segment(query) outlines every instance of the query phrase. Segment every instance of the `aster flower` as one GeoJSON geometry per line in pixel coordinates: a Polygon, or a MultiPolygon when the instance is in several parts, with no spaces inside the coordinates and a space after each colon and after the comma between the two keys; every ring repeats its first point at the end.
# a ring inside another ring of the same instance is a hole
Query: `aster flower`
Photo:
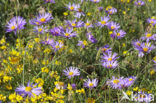
{"type": "Polygon", "coordinates": [[[154,26],[155,24],[156,26],[156,18],[148,18],[147,21],[148,23],[154,26]]]}
{"type": "Polygon", "coordinates": [[[26,23],[25,19],[22,18],[24,17],[17,16],[15,17],[14,17],[8,22],[6,26],[7,28],[6,32],[14,32],[16,34],[18,32],[20,32],[18,31],[24,29],[24,25],[26,25],[26,23]]]}
{"type": "Polygon", "coordinates": [[[49,38],[45,39],[47,40],[40,42],[43,44],[49,45],[53,46],[55,42],[54,41],[53,39],[49,38]]]}
{"type": "Polygon", "coordinates": [[[106,13],[108,13],[110,15],[115,14],[117,11],[117,9],[111,6],[108,6],[106,9],[106,13]]]}
{"type": "Polygon", "coordinates": [[[98,7],[98,9],[101,13],[103,11],[103,7],[98,7]]]}
{"type": "Polygon", "coordinates": [[[64,76],[65,75],[70,79],[75,76],[79,76],[80,74],[80,72],[78,68],[76,67],[68,67],[70,68],[65,68],[67,69],[62,72],[64,72],[64,76]]]}
{"type": "Polygon", "coordinates": [[[106,62],[110,62],[114,61],[120,57],[117,57],[117,53],[107,52],[109,53],[104,54],[106,53],[103,53],[102,60],[102,61],[106,62]]]}
{"type": "Polygon", "coordinates": [[[48,32],[48,31],[47,27],[42,25],[43,26],[35,26],[34,28],[34,32],[38,34],[43,34],[47,32],[48,32]]]}
{"type": "Polygon", "coordinates": [[[36,25],[41,25],[46,23],[53,19],[52,15],[49,13],[42,13],[44,14],[40,14],[35,18],[29,21],[31,23],[29,24],[36,25]]]}
{"type": "Polygon", "coordinates": [[[98,83],[98,80],[96,79],[89,79],[85,81],[84,86],[91,89],[96,87],[98,83]]]}
{"type": "Polygon", "coordinates": [[[90,32],[86,34],[87,37],[90,42],[94,43],[98,42],[97,41],[94,37],[91,32],[90,32]]]}
{"type": "Polygon", "coordinates": [[[82,21],[78,21],[78,23],[76,19],[72,21],[67,20],[66,23],[68,26],[73,27],[80,28],[78,27],[83,27],[84,26],[84,22],[82,21]]]}
{"type": "Polygon", "coordinates": [[[138,40],[134,40],[136,41],[132,41],[132,45],[134,46],[136,50],[139,50],[141,47],[141,42],[138,40]]]}
{"type": "Polygon", "coordinates": [[[68,27],[64,33],[63,31],[63,36],[70,39],[72,37],[76,37],[77,35],[77,33],[73,32],[73,29],[68,29],[68,27]]]}
{"type": "Polygon", "coordinates": [[[57,41],[55,42],[51,45],[55,51],[55,52],[64,47],[64,44],[61,42],[57,41]]]}
{"type": "Polygon", "coordinates": [[[60,26],[58,27],[56,27],[52,29],[50,29],[50,33],[54,36],[62,36],[62,34],[64,31],[62,27],[60,26]]]}
{"type": "Polygon", "coordinates": [[[102,62],[102,66],[108,69],[114,69],[118,66],[118,62],[116,61],[111,61],[107,62],[102,62]]]}
{"type": "Polygon", "coordinates": [[[107,26],[110,30],[118,30],[120,27],[121,26],[117,23],[112,21],[108,23],[107,26]]]}
{"type": "Polygon", "coordinates": [[[150,53],[154,48],[155,50],[155,46],[151,44],[153,43],[148,42],[143,43],[141,44],[141,48],[139,48],[140,51],[144,53],[150,53]]]}
{"type": "Polygon", "coordinates": [[[105,16],[103,17],[101,17],[101,21],[97,23],[97,26],[99,26],[103,27],[108,24],[109,19],[110,19],[108,15],[107,17],[105,16]]]}
{"type": "Polygon", "coordinates": [[[136,79],[136,77],[134,76],[130,76],[132,77],[124,78],[124,82],[123,87],[128,87],[132,85],[136,79]]]}
{"type": "Polygon", "coordinates": [[[146,31],[145,36],[141,37],[142,40],[147,40],[145,41],[154,40],[155,42],[156,38],[156,34],[152,35],[153,34],[147,32],[146,31]]]}
{"type": "Polygon", "coordinates": [[[121,30],[116,30],[116,32],[115,30],[113,34],[116,35],[114,36],[118,38],[116,39],[120,39],[124,37],[126,33],[125,31],[121,30]]]}
{"type": "Polygon", "coordinates": [[[90,21],[87,20],[87,21],[84,26],[86,27],[84,28],[88,28],[86,29],[91,28],[93,27],[93,26],[90,21]]]}
{"type": "Polygon", "coordinates": [[[30,83],[29,81],[26,87],[23,85],[22,85],[17,88],[16,88],[15,92],[24,97],[29,96],[30,97],[34,95],[32,94],[39,95],[43,92],[42,91],[41,87],[36,87],[36,85],[30,84],[30,83]]]}
{"type": "Polygon", "coordinates": [[[101,49],[103,53],[107,53],[111,52],[112,49],[108,47],[110,46],[108,45],[104,45],[106,46],[101,47],[101,49]]]}
{"type": "Polygon", "coordinates": [[[91,0],[89,1],[96,3],[98,3],[102,0],[91,0]]]}
{"type": "Polygon", "coordinates": [[[74,4],[69,3],[67,6],[67,8],[71,11],[76,11],[78,6],[77,5],[73,3],[74,4]]]}
{"type": "Polygon", "coordinates": [[[83,47],[81,48],[85,48],[88,44],[89,43],[85,40],[83,41],[78,41],[78,44],[76,45],[83,47]]]}
{"type": "Polygon", "coordinates": [[[136,1],[135,0],[135,5],[140,6],[141,6],[145,5],[144,1],[140,0],[136,1]]]}
{"type": "Polygon", "coordinates": [[[55,3],[55,0],[44,0],[46,4],[47,3],[55,3]]]}
{"type": "Polygon", "coordinates": [[[56,82],[54,83],[57,89],[65,89],[66,88],[66,84],[65,86],[64,82],[56,82]]]}

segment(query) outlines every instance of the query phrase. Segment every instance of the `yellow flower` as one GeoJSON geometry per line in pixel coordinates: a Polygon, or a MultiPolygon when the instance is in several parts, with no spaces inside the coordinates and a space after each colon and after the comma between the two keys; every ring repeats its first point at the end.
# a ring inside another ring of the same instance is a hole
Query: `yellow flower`
{"type": "Polygon", "coordinates": [[[34,81],[39,85],[37,86],[42,87],[44,84],[44,80],[42,78],[38,78],[34,81]]]}
{"type": "Polygon", "coordinates": [[[126,11],[123,11],[124,16],[126,13],[126,11]]]}
{"type": "Polygon", "coordinates": [[[91,13],[89,12],[88,11],[87,16],[91,16],[91,13]]]}
{"type": "Polygon", "coordinates": [[[4,44],[6,41],[4,37],[0,40],[0,44],[4,44]]]}
{"type": "Polygon", "coordinates": [[[9,95],[9,100],[12,102],[16,102],[16,93],[12,94],[9,95]]]}
{"type": "Polygon", "coordinates": [[[154,75],[155,74],[155,70],[151,70],[150,73],[150,75],[154,75]]]}
{"type": "Polygon", "coordinates": [[[8,47],[4,46],[0,46],[1,51],[2,50],[4,50],[8,47]]]}
{"type": "Polygon", "coordinates": [[[3,81],[4,83],[12,80],[12,77],[8,76],[4,76],[3,79],[3,81]]]}
{"type": "Polygon", "coordinates": [[[72,90],[72,87],[69,83],[67,87],[68,90],[72,90]]]}
{"type": "Polygon", "coordinates": [[[6,96],[3,96],[1,93],[0,96],[0,101],[5,101],[6,100],[6,96]]]}
{"type": "Polygon", "coordinates": [[[132,93],[133,92],[128,90],[126,93],[129,97],[132,93]]]}
{"type": "Polygon", "coordinates": [[[11,64],[17,64],[19,62],[20,58],[18,57],[9,57],[9,60],[11,64]]]}
{"type": "Polygon", "coordinates": [[[41,68],[42,72],[48,73],[49,71],[50,70],[46,67],[42,67],[44,68],[41,68]]]}
{"type": "Polygon", "coordinates": [[[16,98],[17,102],[19,102],[23,100],[23,97],[19,95],[17,95],[16,98]]]}
{"type": "Polygon", "coordinates": [[[153,0],[148,0],[150,2],[153,0]]]}
{"type": "Polygon", "coordinates": [[[40,38],[34,38],[35,42],[38,43],[40,42],[40,38]]]}
{"type": "Polygon", "coordinates": [[[137,87],[133,88],[133,91],[138,91],[138,89],[140,88],[137,87]]]}
{"type": "Polygon", "coordinates": [[[68,13],[66,12],[62,13],[65,15],[63,16],[68,16],[68,13]]]}
{"type": "Polygon", "coordinates": [[[46,65],[50,62],[47,60],[43,60],[42,63],[44,65],[46,65]]]}
{"type": "Polygon", "coordinates": [[[55,63],[55,65],[61,65],[61,62],[56,60],[55,63]]]}
{"type": "Polygon", "coordinates": [[[44,50],[44,54],[45,53],[49,54],[51,51],[51,49],[47,48],[44,50]]]}
{"type": "Polygon", "coordinates": [[[71,49],[69,49],[69,53],[73,53],[73,50],[71,49]]]}
{"type": "Polygon", "coordinates": [[[87,103],[95,103],[95,99],[91,98],[88,98],[86,102],[87,103]]]}
{"type": "Polygon", "coordinates": [[[10,85],[6,85],[6,89],[11,90],[12,90],[12,86],[10,85]]]}
{"type": "Polygon", "coordinates": [[[83,45],[87,46],[88,44],[88,43],[85,39],[83,42],[83,45]]]}

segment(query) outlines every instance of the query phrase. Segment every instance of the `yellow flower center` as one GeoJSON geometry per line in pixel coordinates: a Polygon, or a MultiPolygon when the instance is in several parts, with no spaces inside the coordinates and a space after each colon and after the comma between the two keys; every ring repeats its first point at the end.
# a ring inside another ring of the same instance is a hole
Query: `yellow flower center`
{"type": "Polygon", "coordinates": [[[139,43],[135,43],[139,46],[142,44],[139,43]]]}
{"type": "Polygon", "coordinates": [[[112,58],[108,58],[108,61],[112,61],[112,58]]]}
{"type": "Polygon", "coordinates": [[[37,25],[39,25],[39,22],[36,22],[37,25]]]}
{"type": "Polygon", "coordinates": [[[69,75],[72,76],[73,74],[73,72],[69,72],[69,75]]]}
{"type": "Polygon", "coordinates": [[[113,81],[114,84],[118,84],[119,82],[120,81],[116,79],[114,80],[113,81]]]}
{"type": "Polygon", "coordinates": [[[143,48],[143,51],[146,52],[148,51],[148,48],[143,48]]]}
{"type": "Polygon", "coordinates": [[[111,63],[108,67],[112,68],[112,64],[111,63]]]}
{"type": "Polygon", "coordinates": [[[155,22],[153,21],[149,22],[152,24],[155,22]]]}
{"type": "Polygon", "coordinates": [[[90,24],[91,23],[86,23],[86,26],[89,26],[90,24]]]}
{"type": "Polygon", "coordinates": [[[74,27],[77,25],[74,23],[70,24],[74,27]]]}
{"type": "Polygon", "coordinates": [[[26,93],[27,92],[30,92],[32,89],[33,88],[29,86],[25,88],[26,93]]]}
{"type": "Polygon", "coordinates": [[[134,79],[130,78],[129,81],[132,81],[134,79]]]}
{"type": "Polygon", "coordinates": [[[101,21],[101,24],[104,24],[102,25],[106,24],[106,21],[101,21]]]}
{"type": "Polygon", "coordinates": [[[94,0],[95,3],[97,0],[94,0]]]}
{"type": "Polygon", "coordinates": [[[103,48],[102,51],[106,51],[107,49],[108,48],[103,48]]]}
{"type": "Polygon", "coordinates": [[[85,46],[88,45],[87,41],[83,41],[83,43],[85,46]]]}
{"type": "Polygon", "coordinates": [[[70,10],[74,10],[74,7],[72,6],[71,5],[70,10]]]}
{"type": "Polygon", "coordinates": [[[41,22],[45,22],[47,20],[45,18],[41,18],[40,21],[41,22]]]}
{"type": "Polygon", "coordinates": [[[70,34],[69,33],[65,33],[65,36],[69,36],[70,34]]]}
{"type": "Polygon", "coordinates": [[[41,32],[42,30],[42,28],[39,28],[38,31],[41,32]]]}
{"type": "Polygon", "coordinates": [[[156,56],[152,59],[155,61],[156,61],[156,56]]]}
{"type": "Polygon", "coordinates": [[[148,38],[152,36],[153,35],[149,33],[145,36],[148,38]]]}
{"type": "Polygon", "coordinates": [[[54,46],[57,48],[59,48],[59,45],[56,45],[58,46],[54,46]]]}
{"type": "Polygon", "coordinates": [[[115,29],[115,27],[113,26],[111,26],[111,29],[115,29]]]}
{"type": "Polygon", "coordinates": [[[118,36],[120,36],[120,33],[115,34],[118,36]]]}
{"type": "Polygon", "coordinates": [[[93,87],[93,83],[91,83],[90,82],[89,87],[93,87]]]}
{"type": "Polygon", "coordinates": [[[15,26],[12,26],[11,29],[14,30],[15,28],[15,26]]]}

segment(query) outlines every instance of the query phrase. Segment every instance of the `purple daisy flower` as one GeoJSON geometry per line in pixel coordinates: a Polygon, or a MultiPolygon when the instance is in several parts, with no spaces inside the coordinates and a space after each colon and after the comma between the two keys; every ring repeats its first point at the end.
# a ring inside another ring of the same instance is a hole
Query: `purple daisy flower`
{"type": "Polygon", "coordinates": [[[125,81],[123,85],[124,87],[128,87],[132,85],[136,79],[136,77],[132,76],[131,77],[125,78],[124,77],[124,81],[125,81]]]}
{"type": "Polygon", "coordinates": [[[91,0],[89,1],[96,3],[98,3],[102,0],[91,0]]]}
{"type": "Polygon", "coordinates": [[[156,18],[148,18],[147,21],[148,23],[154,26],[155,24],[156,26],[156,18]]]}
{"type": "Polygon", "coordinates": [[[107,62],[102,62],[102,66],[108,69],[114,69],[118,66],[118,62],[116,61],[111,61],[107,62]]]}
{"type": "Polygon", "coordinates": [[[78,41],[77,47],[78,46],[82,46],[80,47],[85,48],[88,44],[86,40],[82,41],[78,41]]]}
{"type": "Polygon", "coordinates": [[[43,26],[35,26],[34,28],[34,32],[38,34],[43,34],[47,32],[48,32],[48,31],[47,27],[42,25],[43,26]]]}
{"type": "Polygon", "coordinates": [[[40,14],[35,18],[29,21],[31,23],[29,24],[36,25],[41,25],[46,23],[53,19],[52,15],[49,13],[42,13],[44,14],[40,14]]]}
{"type": "Polygon", "coordinates": [[[115,14],[117,11],[117,9],[113,7],[109,6],[106,8],[106,13],[108,13],[110,15],[115,14]]]}
{"type": "Polygon", "coordinates": [[[155,41],[156,39],[156,34],[152,35],[152,34],[147,32],[146,31],[145,36],[141,37],[142,40],[148,40],[146,41],[153,40],[155,41]]]}
{"type": "Polygon", "coordinates": [[[90,21],[86,20],[88,21],[86,22],[84,27],[88,29],[88,28],[92,28],[93,26],[90,21]]]}
{"type": "Polygon", "coordinates": [[[121,26],[117,23],[112,21],[108,23],[107,26],[110,30],[118,30],[120,27],[121,26]]]}
{"type": "Polygon", "coordinates": [[[106,46],[101,47],[101,49],[103,53],[107,53],[111,52],[112,49],[108,47],[110,46],[108,45],[104,45],[106,46]]]}
{"type": "Polygon", "coordinates": [[[51,45],[55,51],[55,52],[64,47],[64,44],[61,42],[57,41],[55,42],[51,45]]]}
{"type": "Polygon", "coordinates": [[[78,23],[76,19],[72,21],[67,20],[66,23],[67,25],[74,28],[75,26],[76,28],[83,27],[84,26],[84,22],[82,21],[78,21],[78,23]]]}
{"type": "Polygon", "coordinates": [[[109,23],[107,22],[111,19],[110,18],[108,15],[107,17],[105,16],[103,17],[101,17],[101,21],[97,23],[97,26],[99,26],[103,27],[109,23]]]}
{"type": "Polygon", "coordinates": [[[46,4],[47,3],[55,3],[55,0],[44,0],[46,4]]]}
{"type": "Polygon", "coordinates": [[[65,75],[70,79],[75,76],[79,76],[80,74],[80,72],[78,68],[76,67],[68,67],[70,68],[66,68],[66,70],[63,70],[64,74],[65,75]]]}
{"type": "Polygon", "coordinates": [[[78,6],[77,5],[73,3],[74,4],[69,3],[67,6],[67,8],[71,11],[76,11],[78,6]]]}
{"type": "Polygon", "coordinates": [[[136,41],[132,41],[132,44],[136,50],[139,50],[141,47],[141,42],[138,40],[134,40],[136,41]]]}
{"type": "Polygon", "coordinates": [[[76,37],[77,35],[77,33],[73,32],[73,29],[68,29],[68,27],[64,33],[63,31],[63,36],[70,39],[72,37],[76,37]]]}
{"type": "Polygon", "coordinates": [[[90,32],[86,34],[87,37],[90,42],[94,43],[98,42],[97,41],[94,37],[91,32],[90,32]]]}
{"type": "Polygon", "coordinates": [[[6,32],[14,32],[16,34],[18,32],[20,32],[18,31],[24,29],[24,25],[26,25],[26,23],[25,19],[22,18],[24,17],[17,16],[15,17],[14,17],[8,22],[6,26],[7,28],[6,32]]]}
{"type": "Polygon", "coordinates": [[[51,45],[51,46],[55,44],[53,43],[55,43],[53,39],[50,38],[46,39],[46,40],[41,42],[42,44],[51,45]]]}
{"type": "Polygon", "coordinates": [[[107,52],[109,53],[104,54],[106,53],[103,53],[102,60],[104,62],[110,62],[114,61],[120,57],[117,57],[118,54],[117,53],[107,52]]]}
{"type": "Polygon", "coordinates": [[[36,87],[36,85],[33,85],[33,82],[31,85],[29,81],[26,87],[23,85],[22,85],[17,88],[16,88],[15,92],[24,97],[28,96],[31,97],[34,95],[32,94],[40,95],[42,92],[42,88],[40,87],[36,87]]]}
{"type": "Polygon", "coordinates": [[[112,33],[116,36],[114,37],[117,37],[117,39],[120,39],[124,37],[126,33],[125,31],[121,30],[117,30],[112,33]]]}
{"type": "Polygon", "coordinates": [[[98,7],[98,10],[101,12],[104,10],[103,7],[98,7]]]}
{"type": "Polygon", "coordinates": [[[96,79],[89,79],[85,81],[84,86],[85,87],[86,87],[91,89],[97,86],[98,82],[98,80],[96,79]]]}
{"type": "Polygon", "coordinates": [[[142,43],[141,46],[141,48],[139,48],[140,51],[144,53],[150,53],[154,48],[155,50],[155,48],[154,44],[153,46],[152,43],[148,42],[144,43],[142,43]]]}
{"type": "Polygon", "coordinates": [[[137,0],[134,4],[138,6],[142,6],[145,5],[144,1],[140,0],[138,2],[137,0]]]}
{"type": "Polygon", "coordinates": [[[64,31],[62,27],[60,26],[58,27],[56,27],[52,29],[50,29],[50,33],[54,36],[62,36],[62,34],[64,31]]]}

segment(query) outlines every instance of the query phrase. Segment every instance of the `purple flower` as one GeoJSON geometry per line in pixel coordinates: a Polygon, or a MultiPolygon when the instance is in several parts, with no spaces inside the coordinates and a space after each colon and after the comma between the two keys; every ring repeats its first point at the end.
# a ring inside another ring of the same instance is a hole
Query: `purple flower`
{"type": "Polygon", "coordinates": [[[46,4],[47,3],[55,3],[55,0],[44,0],[46,4]]]}
{"type": "Polygon", "coordinates": [[[124,77],[124,82],[123,87],[128,87],[132,85],[136,79],[136,77],[132,76],[131,77],[125,78],[124,77]]]}
{"type": "Polygon", "coordinates": [[[48,32],[48,30],[46,26],[44,28],[43,24],[42,26],[35,26],[34,28],[34,32],[36,32],[38,34],[43,34],[47,32],[48,32]]]}
{"type": "Polygon", "coordinates": [[[118,66],[118,62],[116,61],[111,61],[107,62],[102,62],[102,66],[108,69],[114,69],[118,66]]]}
{"type": "Polygon", "coordinates": [[[84,22],[82,21],[78,21],[78,23],[76,19],[72,21],[67,20],[66,23],[68,26],[73,27],[80,28],[78,27],[83,27],[84,26],[84,22]]]}
{"type": "Polygon", "coordinates": [[[155,24],[156,26],[156,18],[152,17],[153,18],[148,18],[147,21],[148,23],[154,26],[155,24]]]}
{"type": "Polygon", "coordinates": [[[85,23],[85,28],[88,28],[86,29],[91,28],[93,27],[93,26],[90,21],[86,20],[88,21],[85,23]]]}
{"type": "Polygon", "coordinates": [[[112,33],[116,36],[114,37],[117,37],[117,39],[120,39],[124,37],[126,33],[125,31],[121,30],[117,30],[112,33]]]}
{"type": "Polygon", "coordinates": [[[30,84],[30,83],[29,81],[26,87],[23,85],[22,85],[17,88],[16,88],[15,92],[24,97],[29,96],[29,97],[33,96],[33,94],[39,95],[43,92],[42,91],[41,87],[36,87],[36,85],[30,84]]]}
{"type": "Polygon", "coordinates": [[[103,11],[103,7],[98,7],[98,9],[100,12],[103,11]]]}
{"type": "Polygon", "coordinates": [[[108,13],[110,15],[115,14],[117,11],[117,9],[113,7],[109,6],[106,8],[106,13],[108,13]]]}
{"type": "Polygon", "coordinates": [[[29,21],[31,23],[29,24],[36,25],[41,25],[46,23],[53,19],[52,15],[49,13],[42,13],[44,14],[40,14],[35,18],[29,21]]]}
{"type": "Polygon", "coordinates": [[[12,32],[12,31],[16,34],[18,32],[20,32],[18,31],[24,29],[24,25],[26,25],[26,23],[25,19],[22,18],[24,17],[17,16],[15,17],[14,17],[8,22],[6,26],[7,28],[6,32],[12,32]]]}
{"type": "Polygon", "coordinates": [[[101,47],[101,49],[103,53],[107,53],[111,52],[112,49],[108,47],[110,46],[108,45],[104,45],[106,46],[101,47]]]}
{"type": "Polygon", "coordinates": [[[83,47],[81,48],[85,48],[88,44],[86,40],[82,41],[78,41],[78,44],[76,45],[83,47]]]}
{"type": "Polygon", "coordinates": [[[132,41],[132,45],[134,46],[136,50],[139,50],[141,47],[141,42],[138,40],[134,40],[136,41],[132,41]]]}
{"type": "Polygon", "coordinates": [[[55,52],[59,50],[64,47],[64,44],[61,42],[57,41],[55,42],[51,45],[55,51],[55,52]]]}
{"type": "Polygon", "coordinates": [[[70,39],[72,37],[76,37],[77,35],[77,33],[73,32],[73,29],[68,29],[68,27],[64,33],[63,31],[63,36],[70,39]]]}
{"type": "Polygon", "coordinates": [[[86,34],[87,37],[90,42],[94,43],[98,42],[97,41],[91,33],[92,32],[90,32],[86,34]]]}
{"type": "Polygon", "coordinates": [[[78,5],[77,5],[73,3],[74,4],[69,3],[67,6],[67,8],[71,11],[76,11],[78,7],[78,5]]]}
{"type": "Polygon", "coordinates": [[[141,37],[142,40],[148,40],[146,41],[153,40],[155,41],[156,39],[156,34],[152,35],[152,34],[147,32],[146,31],[145,36],[141,37]]]}
{"type": "Polygon", "coordinates": [[[55,43],[53,39],[47,38],[49,39],[45,39],[47,40],[41,42],[42,44],[51,45],[51,46],[55,44],[53,43],[55,43]]]}
{"type": "Polygon", "coordinates": [[[76,89],[76,84],[73,83],[72,85],[71,83],[72,89],[76,89]]]}
{"type": "Polygon", "coordinates": [[[97,23],[97,26],[99,26],[103,27],[108,24],[109,19],[110,19],[108,15],[107,17],[105,16],[103,17],[101,17],[101,21],[97,23]]]}
{"type": "Polygon", "coordinates": [[[98,80],[96,79],[91,79],[93,80],[89,79],[85,81],[84,86],[84,87],[91,88],[91,89],[97,86],[98,82],[98,80]]]}
{"type": "Polygon", "coordinates": [[[150,53],[154,48],[155,50],[155,46],[151,44],[153,43],[148,42],[143,43],[141,44],[141,48],[139,48],[140,51],[144,53],[150,53]]]}
{"type": "Polygon", "coordinates": [[[58,27],[56,27],[52,29],[50,29],[50,33],[54,36],[62,36],[62,34],[64,31],[62,27],[60,26],[58,27]]]}
{"type": "Polygon", "coordinates": [[[110,30],[118,30],[120,27],[121,26],[117,23],[112,21],[108,23],[107,26],[110,30]]]}
{"type": "Polygon", "coordinates": [[[66,68],[66,70],[63,70],[64,74],[65,75],[70,79],[75,76],[79,76],[80,74],[80,72],[78,68],[76,67],[68,67],[70,68],[66,68]]]}
{"type": "Polygon", "coordinates": [[[143,6],[145,4],[144,1],[140,0],[139,1],[135,1],[135,3],[134,4],[138,6],[143,6]]]}
{"type": "Polygon", "coordinates": [[[117,57],[117,53],[107,52],[109,53],[104,54],[106,53],[103,53],[102,60],[104,62],[110,62],[114,61],[120,57],[117,57]]]}
{"type": "Polygon", "coordinates": [[[102,0],[91,0],[89,1],[96,3],[98,3],[102,0]]]}

